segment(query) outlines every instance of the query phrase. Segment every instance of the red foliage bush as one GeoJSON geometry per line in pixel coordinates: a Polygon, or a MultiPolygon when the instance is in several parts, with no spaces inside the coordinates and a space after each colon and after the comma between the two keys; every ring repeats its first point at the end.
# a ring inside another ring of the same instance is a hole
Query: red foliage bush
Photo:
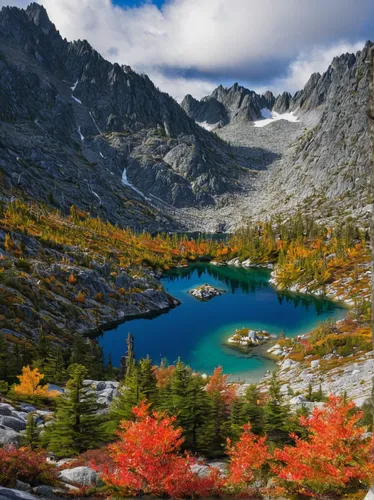
{"type": "Polygon", "coordinates": [[[47,455],[44,450],[33,451],[29,448],[21,448],[17,449],[13,447],[0,448],[0,485],[7,487],[14,487],[17,479],[30,484],[31,486],[35,486],[39,484],[48,484],[52,485],[56,483],[57,477],[57,472],[55,466],[46,462],[47,455]]]}
{"type": "Polygon", "coordinates": [[[229,471],[227,482],[228,485],[238,488],[239,490],[248,491],[248,487],[257,479],[261,478],[261,470],[271,457],[266,442],[267,437],[258,436],[252,433],[250,422],[243,427],[244,431],[237,443],[232,446],[229,439],[228,444],[227,452],[230,458],[229,471]]]}
{"type": "Polygon", "coordinates": [[[360,421],[363,416],[362,412],[357,411],[353,402],[346,402],[342,397],[330,396],[329,400],[322,409],[315,408],[310,418],[301,417],[300,422],[307,430],[310,437],[307,441],[293,435],[296,446],[285,446],[283,450],[275,450],[274,457],[281,462],[281,465],[273,467],[273,470],[284,483],[288,489],[311,495],[328,494],[339,494],[348,488],[357,489],[364,485],[368,486],[374,480],[374,465],[371,459],[371,438],[364,439],[365,427],[360,426],[360,421]]]}
{"type": "Polygon", "coordinates": [[[168,495],[174,498],[185,498],[210,495],[220,488],[219,471],[213,471],[206,477],[201,478],[191,470],[191,466],[197,462],[190,457],[180,453],[180,448],[183,441],[181,428],[174,428],[175,417],[169,417],[162,413],[154,412],[149,416],[149,405],[143,402],[133,409],[136,421],[122,421],[118,435],[120,440],[108,446],[111,459],[114,463],[114,467],[103,465],[94,467],[100,472],[104,481],[122,495],[152,494],[161,496],[168,495]]]}

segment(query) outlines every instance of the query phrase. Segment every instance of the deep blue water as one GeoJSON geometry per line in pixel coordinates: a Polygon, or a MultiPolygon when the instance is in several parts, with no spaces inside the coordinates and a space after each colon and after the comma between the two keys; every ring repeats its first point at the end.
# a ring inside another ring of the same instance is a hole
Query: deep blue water
{"type": "Polygon", "coordinates": [[[121,357],[126,349],[126,338],[129,331],[135,337],[135,350],[137,358],[143,357],[149,354],[155,363],[159,363],[162,357],[166,357],[171,364],[179,357],[195,370],[210,374],[219,365],[223,366],[224,372],[232,375],[232,379],[258,380],[267,370],[274,367],[274,363],[257,356],[245,355],[222,345],[223,340],[228,338],[237,328],[246,327],[265,330],[278,335],[283,328],[287,336],[292,337],[309,331],[328,318],[338,319],[344,317],[345,309],[328,300],[298,294],[277,292],[269,283],[270,272],[266,270],[220,267],[199,263],[183,269],[176,269],[168,271],[162,281],[166,290],[181,301],[181,305],[167,313],[152,319],[138,319],[125,322],[113,330],[106,332],[99,340],[106,356],[111,353],[114,364],[118,366],[121,357]],[[216,297],[208,302],[200,302],[186,292],[192,288],[205,282],[227,291],[222,296],[216,297]]]}

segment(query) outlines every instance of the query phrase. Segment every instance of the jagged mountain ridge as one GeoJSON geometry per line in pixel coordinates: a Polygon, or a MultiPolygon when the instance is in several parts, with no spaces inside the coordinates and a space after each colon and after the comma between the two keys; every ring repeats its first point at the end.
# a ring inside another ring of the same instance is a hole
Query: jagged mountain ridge
{"type": "Polygon", "coordinates": [[[159,226],[174,227],[169,217],[159,211],[172,213],[174,207],[213,205],[216,196],[240,191],[243,168],[252,165],[250,151],[241,150],[234,165],[231,159],[232,149],[215,136],[197,126],[171,97],[157,89],[147,76],[139,75],[128,67],[107,62],[85,41],[69,42],[61,37],[42,6],[33,3],[26,10],[4,7],[0,13],[0,166],[3,179],[3,195],[8,195],[11,189],[46,202],[53,201],[58,208],[66,209],[72,204],[124,225],[159,226]]]}
{"type": "Polygon", "coordinates": [[[199,123],[208,128],[222,127],[228,124],[243,121],[254,121],[262,118],[261,109],[266,108],[271,110],[276,102],[274,95],[269,91],[262,95],[258,95],[257,93],[235,83],[231,88],[225,88],[221,85],[213,91],[211,95],[203,98],[199,101],[188,95],[182,101],[181,106],[189,116],[199,123]]]}
{"type": "Polygon", "coordinates": [[[299,209],[325,221],[353,217],[366,225],[371,208],[372,198],[370,191],[370,163],[371,159],[370,142],[367,114],[369,95],[369,53],[373,45],[369,40],[357,54],[345,54],[334,58],[326,73],[313,73],[304,88],[293,96],[286,92],[276,98],[272,109],[278,113],[288,113],[283,120],[277,115],[277,120],[264,121],[264,127],[255,126],[250,120],[240,120],[215,129],[216,133],[226,141],[243,146],[261,147],[279,155],[266,169],[258,173],[256,182],[248,186],[245,197],[233,197],[226,206],[214,211],[204,211],[204,223],[206,228],[212,228],[218,222],[226,222],[228,227],[232,229],[241,225],[247,217],[265,218],[274,213],[288,215],[299,209]]]}
{"type": "Polygon", "coordinates": [[[370,190],[371,146],[367,114],[369,98],[369,87],[370,71],[368,61],[373,42],[368,41],[358,54],[345,54],[334,58],[325,74],[313,74],[303,90],[295,94],[288,109],[296,111],[303,123],[309,125],[294,142],[288,152],[265,176],[260,188],[265,206],[268,202],[270,197],[274,199],[273,209],[283,211],[278,200],[282,199],[287,200],[287,205],[315,211],[325,217],[333,214],[343,217],[353,216],[365,221],[371,211],[372,197],[370,190]]]}

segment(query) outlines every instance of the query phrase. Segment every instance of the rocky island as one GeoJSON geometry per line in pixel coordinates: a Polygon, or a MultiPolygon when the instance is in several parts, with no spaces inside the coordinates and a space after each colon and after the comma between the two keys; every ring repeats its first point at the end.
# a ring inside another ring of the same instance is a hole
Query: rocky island
{"type": "Polygon", "coordinates": [[[268,332],[264,330],[257,330],[245,328],[240,329],[236,329],[235,333],[227,340],[227,345],[232,348],[247,353],[255,347],[262,345],[266,343],[270,340],[275,337],[268,332]]]}
{"type": "Polygon", "coordinates": [[[204,301],[208,301],[210,300],[214,297],[222,295],[225,291],[216,288],[211,285],[207,284],[206,284],[196,287],[188,292],[188,293],[199,300],[204,301]]]}

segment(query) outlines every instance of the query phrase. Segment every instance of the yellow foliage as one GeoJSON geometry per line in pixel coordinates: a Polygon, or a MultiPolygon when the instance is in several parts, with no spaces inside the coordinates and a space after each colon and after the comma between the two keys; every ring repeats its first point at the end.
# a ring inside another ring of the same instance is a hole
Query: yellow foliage
{"type": "Polygon", "coordinates": [[[14,390],[16,394],[24,396],[37,397],[46,397],[53,398],[61,394],[57,391],[52,391],[48,392],[48,386],[41,386],[40,381],[44,378],[44,374],[41,374],[37,368],[32,370],[29,365],[22,368],[22,374],[18,377],[20,384],[15,386],[14,390]]]}
{"type": "Polygon", "coordinates": [[[67,280],[68,282],[68,283],[72,284],[76,284],[77,283],[77,279],[75,275],[72,273],[71,273],[67,280]]]}
{"type": "Polygon", "coordinates": [[[82,304],[86,303],[85,302],[85,296],[83,292],[81,291],[80,291],[77,296],[76,298],[77,302],[81,303],[82,304]]]}

